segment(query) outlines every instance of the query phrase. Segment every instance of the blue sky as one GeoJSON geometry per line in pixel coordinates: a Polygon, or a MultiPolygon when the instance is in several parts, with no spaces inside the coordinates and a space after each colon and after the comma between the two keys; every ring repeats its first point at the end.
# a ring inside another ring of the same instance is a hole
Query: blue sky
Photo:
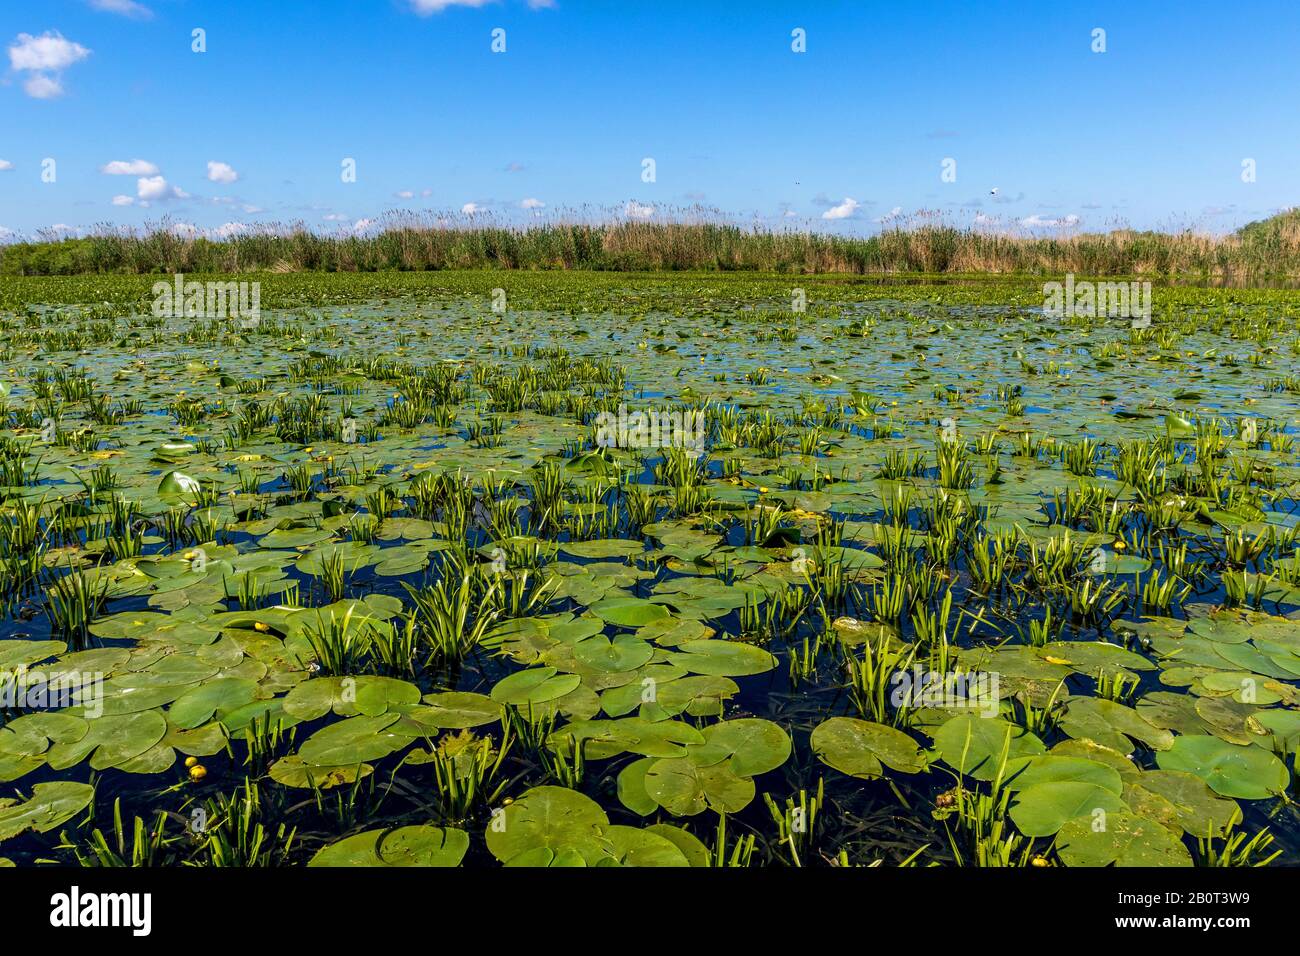
{"type": "Polygon", "coordinates": [[[1082,3],[833,0],[633,3],[583,0],[8,0],[0,9],[0,236],[163,222],[216,234],[264,224],[301,222],[319,231],[366,230],[394,213],[515,222],[552,217],[666,217],[700,204],[736,221],[864,234],[923,213],[1010,231],[1194,227],[1219,233],[1297,203],[1300,5],[1291,0],[1082,3]],[[505,30],[505,53],[492,52],[492,30],[505,30]],[[206,31],[206,53],[192,52],[195,28],[206,31]],[[806,31],[806,53],[792,51],[794,29],[806,31]],[[356,160],[355,183],[341,179],[346,157],[356,160]],[[944,159],[955,159],[955,182],[943,182],[944,159]],[[1096,28],[1105,30],[1105,52],[1093,52],[1096,28]],[[55,161],[53,183],[41,180],[47,158],[55,161]],[[646,158],[654,160],[654,182],[642,180],[646,158]],[[1254,182],[1242,181],[1246,160],[1253,160],[1254,182]]]}

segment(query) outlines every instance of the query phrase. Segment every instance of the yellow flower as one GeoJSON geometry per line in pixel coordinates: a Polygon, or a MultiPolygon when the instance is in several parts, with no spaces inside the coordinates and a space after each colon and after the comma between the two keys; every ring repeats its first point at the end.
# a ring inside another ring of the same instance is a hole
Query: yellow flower
{"type": "Polygon", "coordinates": [[[198,758],[194,756],[190,756],[186,758],[184,763],[187,768],[192,768],[198,764],[198,758]]]}
{"type": "Polygon", "coordinates": [[[1114,549],[1118,551],[1122,551],[1126,549],[1126,542],[1122,539],[1116,539],[1113,544],[1114,549]]]}
{"type": "Polygon", "coordinates": [[[201,764],[196,764],[189,768],[189,776],[192,781],[197,782],[202,780],[207,774],[206,768],[204,768],[201,764]]]}

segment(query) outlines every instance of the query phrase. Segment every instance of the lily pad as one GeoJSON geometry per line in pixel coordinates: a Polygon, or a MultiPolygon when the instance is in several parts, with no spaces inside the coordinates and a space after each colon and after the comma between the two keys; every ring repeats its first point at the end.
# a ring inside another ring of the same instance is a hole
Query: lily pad
{"type": "Polygon", "coordinates": [[[469,836],[463,830],[420,825],[386,830],[371,830],[346,838],[318,851],[307,865],[314,867],[458,867],[469,847],[469,836]]]}
{"type": "Polygon", "coordinates": [[[905,773],[919,773],[928,766],[925,753],[910,736],[894,728],[854,718],[834,717],[819,724],[812,732],[810,742],[814,752],[822,762],[848,775],[865,779],[881,776],[883,772],[882,764],[905,773]]]}
{"type": "Polygon", "coordinates": [[[1184,735],[1176,738],[1171,748],[1156,755],[1160,769],[1190,773],[1205,781],[1214,792],[1222,796],[1256,800],[1265,799],[1285,791],[1290,781],[1289,769],[1274,755],[1261,747],[1232,744],[1210,735],[1184,735]]]}

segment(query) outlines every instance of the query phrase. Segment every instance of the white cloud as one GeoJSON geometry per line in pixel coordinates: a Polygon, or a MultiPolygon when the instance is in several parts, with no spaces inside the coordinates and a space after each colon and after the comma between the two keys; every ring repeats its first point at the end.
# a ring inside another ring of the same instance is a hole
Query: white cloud
{"type": "Polygon", "coordinates": [[[13,169],[13,163],[7,160],[0,160],[0,171],[8,171],[13,169]]]}
{"type": "Polygon", "coordinates": [[[237,197],[225,196],[214,196],[207,199],[210,204],[223,207],[237,207],[246,214],[253,214],[263,212],[263,208],[259,207],[237,197]]]}
{"type": "Polygon", "coordinates": [[[221,226],[211,230],[211,235],[218,238],[229,238],[249,231],[251,227],[245,223],[239,222],[227,222],[221,226]]]}
{"type": "MultiPolygon", "coordinates": [[[[410,0],[410,6],[415,13],[421,16],[428,16],[455,7],[481,8],[497,1],[495,0],[410,0]]],[[[550,9],[557,7],[555,0],[526,0],[527,5],[531,10],[550,9]]]]}
{"type": "Polygon", "coordinates": [[[11,68],[20,71],[57,71],[62,70],[89,56],[92,51],[81,45],[66,39],[56,31],[49,31],[37,37],[22,32],[8,48],[11,68]]]}
{"type": "Polygon", "coordinates": [[[207,180],[222,184],[231,184],[239,179],[239,174],[229,165],[223,162],[213,161],[207,161],[207,180]]]}
{"type": "Polygon", "coordinates": [[[473,215],[484,210],[475,202],[466,202],[461,208],[461,213],[467,215],[473,215]]]}
{"type": "Polygon", "coordinates": [[[141,177],[137,182],[137,198],[143,202],[161,201],[189,198],[189,194],[175,186],[169,185],[162,175],[147,177],[141,177]]]}
{"type": "Polygon", "coordinates": [[[147,20],[153,18],[153,11],[134,0],[89,0],[90,6],[99,11],[114,13],[135,19],[147,20]]]}
{"type": "Polygon", "coordinates": [[[401,190],[394,194],[396,198],[398,198],[406,200],[413,199],[415,194],[412,190],[401,190]]]}
{"type": "Polygon", "coordinates": [[[62,95],[61,71],[88,57],[92,51],[78,43],[68,40],[56,31],[48,31],[38,36],[21,32],[7,49],[11,70],[28,74],[23,80],[23,88],[27,95],[37,99],[51,99],[62,95]]]}
{"type": "Polygon", "coordinates": [[[193,238],[202,234],[202,230],[194,224],[186,222],[177,222],[172,225],[170,231],[176,236],[184,238],[193,238]]]}
{"type": "Polygon", "coordinates": [[[4,226],[0,226],[0,241],[6,240],[16,235],[16,233],[4,226]]]}
{"type": "Polygon", "coordinates": [[[629,200],[625,206],[624,213],[628,218],[645,219],[649,219],[654,213],[655,207],[651,205],[638,203],[636,200],[629,200]]]}
{"type": "Polygon", "coordinates": [[[344,222],[350,219],[347,215],[335,213],[327,214],[322,217],[324,221],[335,222],[344,222]]]}
{"type": "Polygon", "coordinates": [[[846,197],[842,202],[826,210],[822,215],[822,219],[832,220],[845,219],[853,217],[862,204],[850,197],[846,197]]]}
{"type": "Polygon", "coordinates": [[[486,6],[495,0],[411,0],[411,6],[414,12],[421,16],[427,16],[441,12],[451,7],[460,6],[475,8],[486,6]]]}
{"type": "Polygon", "coordinates": [[[32,73],[23,83],[23,89],[30,97],[38,99],[52,99],[63,95],[64,91],[60,79],[43,73],[32,73]]]}
{"type": "Polygon", "coordinates": [[[902,206],[894,206],[891,210],[875,220],[878,223],[883,223],[892,220],[901,216],[902,212],[902,206]]]}
{"type": "Polygon", "coordinates": [[[432,196],[432,190],[427,188],[421,191],[421,196],[424,198],[428,198],[432,196]]]}
{"type": "Polygon", "coordinates": [[[545,203],[535,198],[530,197],[522,200],[519,204],[522,209],[529,210],[539,210],[545,207],[545,203]]]}
{"type": "Polygon", "coordinates": [[[368,229],[374,224],[374,220],[369,218],[362,218],[357,220],[356,220],[352,227],[354,232],[361,233],[368,229]]]}
{"type": "Polygon", "coordinates": [[[158,167],[147,161],[140,159],[136,159],[128,161],[112,161],[100,167],[100,172],[107,175],[155,176],[159,173],[158,167]]]}
{"type": "Polygon", "coordinates": [[[117,195],[112,198],[111,203],[115,206],[129,206],[134,204],[135,200],[134,198],[128,195],[117,195]]]}
{"type": "Polygon", "coordinates": [[[1044,218],[1037,214],[1019,220],[1021,226],[1032,228],[1039,227],[1056,227],[1077,225],[1080,221],[1080,216],[1073,214],[1068,215],[1062,218],[1044,218]]]}

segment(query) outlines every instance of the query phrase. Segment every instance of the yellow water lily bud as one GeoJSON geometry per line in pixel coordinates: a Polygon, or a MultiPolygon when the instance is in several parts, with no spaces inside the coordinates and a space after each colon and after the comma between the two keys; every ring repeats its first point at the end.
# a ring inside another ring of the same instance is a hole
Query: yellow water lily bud
{"type": "Polygon", "coordinates": [[[184,762],[184,763],[187,768],[192,768],[198,764],[198,758],[194,756],[188,756],[184,762]]]}
{"type": "Polygon", "coordinates": [[[1126,549],[1126,542],[1122,539],[1116,539],[1113,544],[1113,548],[1118,551],[1122,551],[1126,549]]]}
{"type": "Polygon", "coordinates": [[[266,633],[270,632],[270,627],[266,624],[260,621],[254,623],[254,629],[259,632],[266,633]]]}
{"type": "Polygon", "coordinates": [[[200,764],[196,764],[189,768],[189,776],[192,781],[197,782],[202,780],[207,774],[206,768],[205,768],[200,764]]]}

